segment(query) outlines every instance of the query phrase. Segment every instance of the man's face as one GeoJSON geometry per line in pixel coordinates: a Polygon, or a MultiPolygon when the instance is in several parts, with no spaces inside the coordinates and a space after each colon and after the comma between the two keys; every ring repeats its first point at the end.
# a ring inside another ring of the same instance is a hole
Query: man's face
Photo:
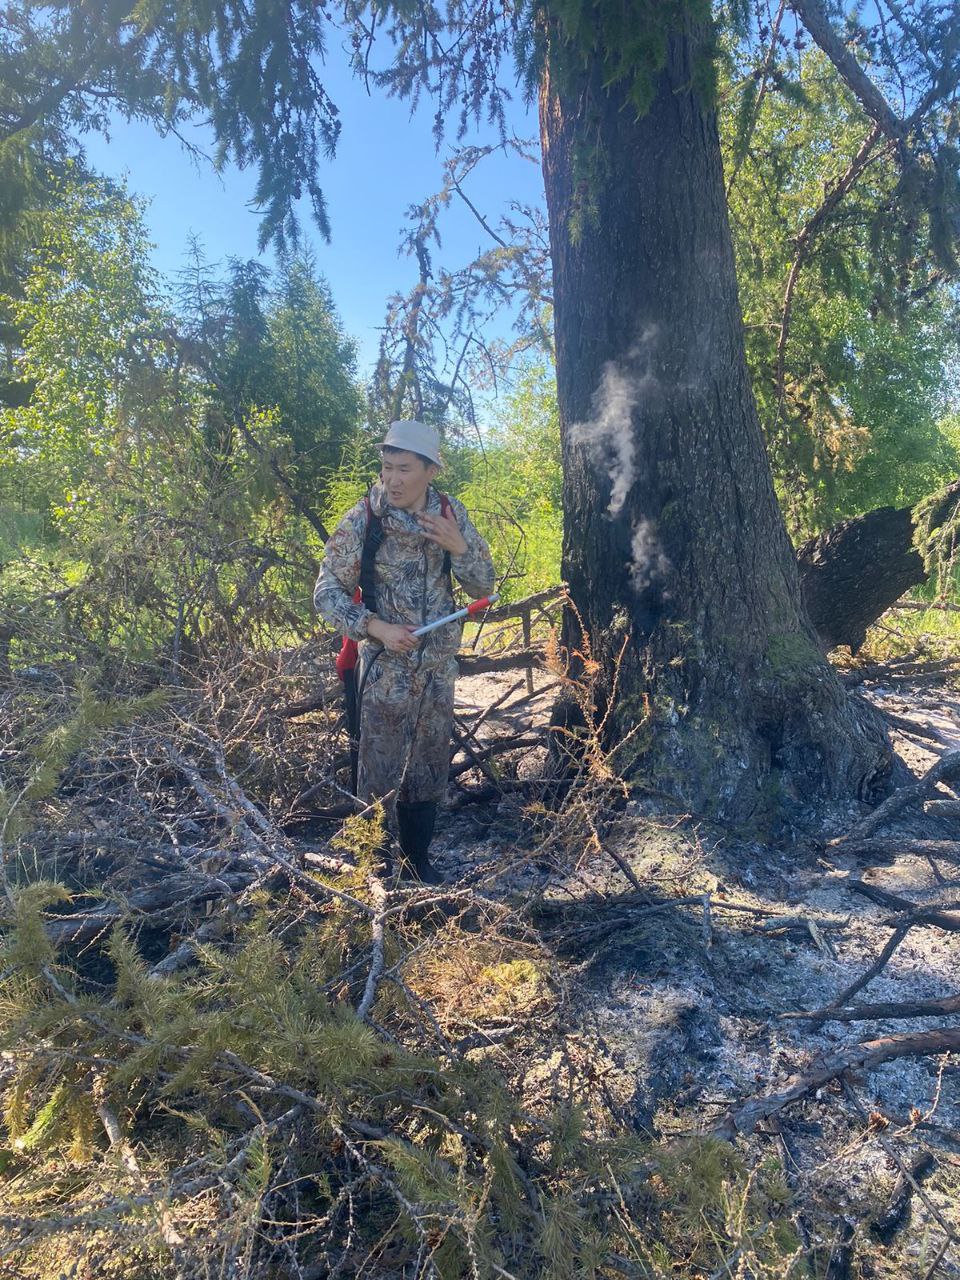
{"type": "Polygon", "coordinates": [[[438,469],[434,464],[426,465],[416,454],[403,450],[383,452],[382,458],[381,477],[390,505],[402,510],[414,512],[423,509],[427,490],[438,469]]]}

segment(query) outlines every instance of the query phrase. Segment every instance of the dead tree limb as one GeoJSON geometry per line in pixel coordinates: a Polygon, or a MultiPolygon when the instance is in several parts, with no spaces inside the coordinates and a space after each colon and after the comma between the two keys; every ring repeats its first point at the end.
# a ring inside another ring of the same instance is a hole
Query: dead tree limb
{"type": "Polygon", "coordinates": [[[869,898],[879,905],[889,907],[898,912],[904,912],[908,914],[895,921],[896,924],[931,924],[950,932],[960,932],[960,915],[955,913],[954,904],[935,903],[931,904],[919,904],[864,881],[851,879],[846,882],[849,889],[869,898]]]}
{"type": "Polygon", "coordinates": [[[883,1244],[889,1244],[898,1230],[906,1219],[915,1185],[934,1169],[935,1161],[931,1152],[923,1152],[909,1165],[909,1177],[902,1170],[899,1174],[886,1207],[869,1225],[869,1232],[883,1244]]]}
{"type": "Polygon", "coordinates": [[[196,875],[173,875],[128,896],[123,904],[109,904],[94,911],[78,913],[49,920],[44,927],[47,935],[55,945],[84,945],[109,932],[114,926],[127,920],[155,921],[158,914],[173,908],[186,910],[202,901],[211,901],[241,892],[254,878],[253,874],[242,872],[228,872],[216,877],[196,875]]]}
{"type": "MultiPolygon", "coordinates": [[[[932,1218],[939,1224],[949,1239],[957,1242],[956,1233],[924,1191],[913,1171],[902,1158],[882,1130],[877,1130],[877,1140],[889,1159],[899,1170],[901,1179],[906,1183],[908,1189],[901,1208],[901,1216],[908,1206],[910,1192],[916,1192],[923,1201],[932,1218]]],[[[840,1082],[845,1095],[854,1107],[863,1122],[869,1126],[869,1115],[852,1084],[847,1078],[843,1077],[840,1082]]],[[[899,1222],[899,1218],[891,1231],[891,1237],[899,1222]]]]}
{"type": "Polygon", "coordinates": [[[926,726],[917,723],[907,718],[881,708],[881,713],[889,726],[901,733],[920,738],[940,744],[942,740],[941,734],[937,731],[926,726]]]}
{"type": "Polygon", "coordinates": [[[960,994],[940,999],[932,999],[902,1002],[882,1002],[849,1007],[839,1007],[831,1006],[807,1012],[790,1011],[779,1015],[781,1020],[806,1020],[846,1022],[865,1020],[905,1019],[917,1017],[946,1016],[960,1011],[960,994]]]}
{"type": "Polygon", "coordinates": [[[924,802],[924,812],[931,816],[946,818],[960,818],[960,800],[934,799],[924,802]]]}
{"type": "Polygon", "coordinates": [[[914,839],[907,837],[879,837],[860,839],[844,837],[843,842],[843,853],[863,862],[874,860],[878,862],[889,861],[898,857],[912,855],[928,858],[941,858],[951,861],[960,862],[960,841],[914,839]]]}
{"type": "Polygon", "coordinates": [[[517,650],[498,656],[464,654],[458,655],[459,674],[463,676],[507,671],[529,667],[544,667],[545,657],[543,649],[535,647],[530,649],[517,650]]]}
{"type": "Polygon", "coordinates": [[[960,770],[960,749],[945,753],[917,782],[900,788],[877,808],[865,817],[843,836],[829,841],[827,847],[843,849],[848,842],[855,844],[872,835],[875,831],[910,805],[920,802],[937,783],[954,777],[960,770]]]}
{"type": "Polygon", "coordinates": [[[911,928],[912,923],[903,923],[897,927],[873,963],[831,1003],[837,1007],[843,1007],[855,994],[861,990],[880,974],[911,928]]]}
{"type": "Polygon", "coordinates": [[[794,1075],[781,1091],[748,1099],[726,1115],[713,1134],[722,1139],[731,1140],[738,1134],[749,1134],[763,1120],[802,1098],[847,1070],[866,1070],[896,1058],[926,1056],[960,1050],[960,1027],[885,1037],[855,1044],[818,1058],[808,1071],[794,1075]]]}
{"type": "Polygon", "coordinates": [[[515,618],[521,618],[526,613],[537,607],[559,600],[564,593],[564,588],[556,585],[512,603],[507,603],[486,611],[483,616],[485,624],[500,622],[515,618]]]}
{"type": "Polygon", "coordinates": [[[528,737],[520,736],[495,742],[485,747],[480,752],[472,752],[470,758],[451,767],[448,777],[452,780],[478,766],[493,756],[516,750],[529,749],[544,745],[543,738],[539,736],[528,737]]]}
{"type": "Polygon", "coordinates": [[[357,1015],[361,1020],[366,1019],[375,1000],[378,985],[384,969],[385,959],[385,918],[389,895],[381,879],[371,875],[369,883],[374,912],[371,924],[372,938],[372,959],[363,995],[357,1009],[357,1015]]]}

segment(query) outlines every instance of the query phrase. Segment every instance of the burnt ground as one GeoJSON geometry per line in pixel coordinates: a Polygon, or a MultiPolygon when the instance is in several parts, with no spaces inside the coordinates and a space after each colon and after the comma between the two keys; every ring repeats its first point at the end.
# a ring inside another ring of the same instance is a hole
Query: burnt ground
{"type": "MultiPolygon", "coordinates": [[[[544,937],[565,988],[563,1039],[598,1045],[609,1090],[634,1126],[664,1138],[715,1131],[745,1098],[776,1093],[828,1055],[869,1039],[960,1026],[960,1016],[813,1022],[783,1016],[828,1005],[874,962],[893,932],[892,910],[850,887],[857,879],[920,905],[960,903],[960,845],[934,857],[908,852],[910,839],[960,840],[960,817],[933,816],[914,804],[876,834],[894,842],[879,856],[863,857],[828,845],[861,817],[861,810],[832,814],[818,839],[798,837],[774,847],[736,837],[637,800],[604,827],[602,848],[585,843],[581,856],[554,857],[549,844],[531,845],[517,811],[523,800],[507,798],[497,809],[481,805],[458,806],[444,816],[438,838],[438,862],[448,877],[480,886],[491,896],[530,906],[546,921],[544,937]]],[[[754,1163],[776,1155],[792,1191],[797,1231],[818,1258],[817,1272],[831,1276],[960,1276],[960,1055],[907,1056],[830,1080],[736,1139],[754,1163]],[[928,1152],[933,1161],[905,1213],[881,1227],[899,1175],[928,1152]]],[[[960,693],[947,686],[903,680],[863,685],[864,695],[897,720],[891,737],[905,766],[918,778],[946,751],[960,748],[960,693]]],[[[849,1003],[906,1002],[956,995],[960,989],[960,934],[924,922],[910,929],[880,972],[849,1003]]],[[[550,700],[546,674],[537,674],[540,697],[511,711],[523,688],[486,717],[478,737],[543,723],[550,700]]],[[[516,673],[464,679],[458,687],[459,714],[470,723],[517,683],[516,673]]],[[[960,792],[942,784],[929,796],[955,801],[960,792]]],[[[550,1074],[550,1063],[530,1059],[530,1076],[550,1074]]],[[[495,1055],[515,1052],[507,1040],[484,1051],[495,1055]]]]}

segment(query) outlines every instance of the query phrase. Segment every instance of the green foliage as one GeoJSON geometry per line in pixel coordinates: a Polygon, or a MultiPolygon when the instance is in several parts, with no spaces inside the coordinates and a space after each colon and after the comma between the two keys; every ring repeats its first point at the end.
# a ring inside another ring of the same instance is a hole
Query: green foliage
{"type": "Polygon", "coordinates": [[[515,387],[503,403],[496,426],[485,436],[482,457],[474,450],[470,456],[470,478],[457,492],[490,544],[499,573],[509,574],[500,589],[505,599],[513,600],[559,583],[562,528],[562,479],[559,421],[552,368],[530,363],[520,371],[515,387]]]}
{"type": "Polygon", "coordinates": [[[960,496],[952,485],[930,494],[915,509],[914,544],[922,557],[929,580],[928,590],[942,598],[956,593],[958,577],[958,536],[960,532],[960,496]]]}
{"type": "Polygon", "coordinates": [[[40,615],[61,628],[68,650],[82,640],[139,661],[155,661],[164,651],[177,667],[209,642],[234,643],[252,631],[304,629],[313,624],[304,586],[315,574],[316,533],[303,527],[297,500],[316,491],[356,424],[360,406],[352,345],[344,339],[326,287],[305,259],[287,262],[276,285],[237,263],[223,288],[199,265],[191,282],[193,304],[177,315],[146,266],[147,248],[138,206],[113,184],[79,181],[62,185],[60,209],[43,215],[43,229],[18,296],[8,298],[22,332],[18,368],[33,390],[26,403],[0,410],[0,536],[9,550],[0,567],[0,626],[9,620],[19,649],[40,615]]]}
{"type": "Polygon", "coordinates": [[[132,8],[123,0],[105,0],[92,16],[87,9],[70,5],[21,7],[6,16],[0,59],[0,174],[19,166],[13,190],[0,211],[12,220],[27,206],[31,190],[29,168],[45,150],[70,151],[73,138],[91,130],[109,131],[113,112],[150,122],[161,134],[173,133],[199,113],[210,123],[216,138],[216,164],[256,165],[259,174],[254,200],[262,208],[261,247],[271,240],[281,245],[298,237],[297,202],[306,195],[321,234],[330,234],[326,210],[317,175],[323,158],[333,155],[340,129],[337,110],[318,79],[315,68],[325,53],[327,14],[322,7],[298,0],[279,6],[271,0],[213,5],[197,0],[170,5],[157,0],[142,0],[132,8]]]}
{"type": "Polygon", "coordinates": [[[953,477],[960,466],[955,440],[943,425],[950,403],[945,371],[957,358],[956,301],[926,249],[928,215],[904,204],[894,157],[882,147],[835,209],[825,203],[861,146],[871,125],[822,55],[783,53],[768,72],[762,104],[748,56],[727,69],[731,109],[721,113],[729,170],[735,175],[730,200],[748,359],[778,490],[793,533],[799,538],[879,505],[909,505],[953,477]],[[781,338],[787,282],[800,252],[785,338],[781,338]]]}
{"type": "MultiPolygon", "coordinates": [[[[218,281],[199,258],[180,292],[193,339],[204,351],[204,362],[214,384],[216,397],[227,420],[241,412],[275,410],[290,446],[290,461],[305,492],[312,492],[337,465],[341,449],[358,426],[362,398],[356,377],[356,345],[343,334],[328,285],[317,273],[313,259],[307,255],[284,259],[276,281],[261,263],[230,260],[226,282],[218,281]]],[[[206,437],[212,452],[229,456],[237,432],[221,429],[206,437]]]]}
{"type": "Polygon", "coordinates": [[[613,2],[596,3],[591,0],[549,0],[543,8],[552,20],[556,38],[549,43],[550,73],[558,77],[562,85],[572,87],[580,83],[584,68],[597,58],[603,67],[605,89],[615,86],[624,87],[628,101],[639,116],[648,111],[654,92],[657,74],[665,64],[669,42],[679,31],[709,24],[711,8],[702,0],[649,0],[639,5],[627,6],[613,2]]]}

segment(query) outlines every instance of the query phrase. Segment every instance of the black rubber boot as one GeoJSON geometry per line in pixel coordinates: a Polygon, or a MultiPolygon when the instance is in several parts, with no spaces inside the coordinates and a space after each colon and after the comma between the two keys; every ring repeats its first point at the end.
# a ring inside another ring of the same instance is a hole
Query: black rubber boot
{"type": "Polygon", "coordinates": [[[396,807],[400,846],[402,851],[401,875],[414,878],[425,884],[436,885],[444,883],[443,877],[430,861],[428,853],[435,829],[437,810],[437,802],[417,802],[413,803],[398,803],[396,807]]]}

